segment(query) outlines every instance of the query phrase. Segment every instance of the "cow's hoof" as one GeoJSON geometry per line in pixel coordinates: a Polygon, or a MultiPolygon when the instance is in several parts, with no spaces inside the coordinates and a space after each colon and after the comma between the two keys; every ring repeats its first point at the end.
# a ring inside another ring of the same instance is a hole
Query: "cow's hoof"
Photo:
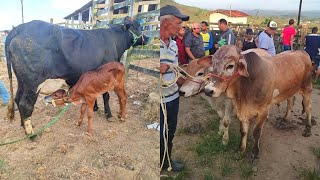
{"type": "Polygon", "coordinates": [[[99,109],[99,107],[98,106],[94,106],[93,110],[95,111],[93,112],[97,112],[99,109]]]}
{"type": "Polygon", "coordinates": [[[79,122],[74,123],[78,126],[81,126],[81,123],[79,122]]]}
{"type": "Polygon", "coordinates": [[[33,141],[37,139],[36,138],[39,136],[35,134],[33,134],[28,138],[33,141]]]}

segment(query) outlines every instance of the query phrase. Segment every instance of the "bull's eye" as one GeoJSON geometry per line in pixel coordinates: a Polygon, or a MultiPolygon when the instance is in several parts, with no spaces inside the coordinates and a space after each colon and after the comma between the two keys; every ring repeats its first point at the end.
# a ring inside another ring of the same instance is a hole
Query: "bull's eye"
{"type": "Polygon", "coordinates": [[[205,74],[203,73],[198,73],[198,76],[203,76],[205,74]]]}
{"type": "Polygon", "coordinates": [[[226,70],[229,70],[234,68],[234,65],[233,64],[229,64],[226,68],[226,70]]]}

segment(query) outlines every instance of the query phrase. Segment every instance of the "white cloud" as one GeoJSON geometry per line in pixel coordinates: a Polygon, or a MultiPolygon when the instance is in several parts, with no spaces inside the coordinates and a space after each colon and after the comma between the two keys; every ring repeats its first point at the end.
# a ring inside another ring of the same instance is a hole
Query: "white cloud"
{"type": "Polygon", "coordinates": [[[52,0],[51,5],[51,7],[55,9],[64,11],[69,12],[74,11],[80,8],[84,5],[90,1],[88,0],[52,0]]]}

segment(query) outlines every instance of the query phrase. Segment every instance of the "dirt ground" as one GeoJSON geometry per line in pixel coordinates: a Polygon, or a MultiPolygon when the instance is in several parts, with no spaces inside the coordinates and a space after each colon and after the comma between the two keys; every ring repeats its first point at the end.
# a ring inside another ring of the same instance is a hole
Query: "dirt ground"
{"type": "MultiPolygon", "coordinates": [[[[314,89],[312,95],[312,115],[318,124],[312,127],[312,136],[303,138],[302,134],[304,129],[304,125],[299,125],[306,116],[301,116],[302,107],[301,102],[301,95],[297,95],[297,99],[294,106],[294,112],[291,118],[292,127],[285,129],[279,128],[279,118],[285,116],[286,107],[286,103],[282,103],[280,107],[272,106],[270,113],[270,119],[265,122],[260,143],[260,158],[257,162],[255,171],[250,178],[256,180],[277,179],[288,180],[299,179],[299,171],[303,168],[308,168],[312,169],[320,166],[320,160],[311,152],[311,147],[315,147],[319,148],[320,135],[319,121],[320,113],[319,109],[320,105],[320,90],[314,89]]],[[[211,117],[212,116],[207,109],[210,107],[204,99],[199,95],[189,98],[180,98],[180,104],[179,119],[177,133],[174,140],[174,145],[173,154],[174,158],[184,162],[188,170],[186,179],[242,179],[239,174],[235,173],[227,177],[217,178],[217,176],[205,176],[206,173],[210,173],[217,170],[220,166],[209,167],[201,165],[201,159],[194,151],[195,146],[205,134],[198,133],[208,128],[210,119],[218,117],[211,117]]],[[[240,134],[239,129],[239,122],[233,121],[230,125],[235,127],[236,133],[240,134]]],[[[254,123],[251,121],[251,126],[249,132],[251,136],[254,123]]],[[[219,129],[212,129],[213,133],[217,133],[219,129]]],[[[218,158],[213,157],[214,161],[218,161],[218,158]]],[[[247,149],[247,154],[251,151],[247,149]]]]}
{"type": "MultiPolygon", "coordinates": [[[[98,98],[99,112],[94,114],[93,127],[94,137],[92,138],[86,135],[87,121],[86,116],[83,125],[79,127],[75,125],[80,115],[80,106],[76,106],[72,105],[67,111],[54,125],[47,129],[33,141],[27,140],[14,144],[0,147],[0,179],[94,179],[118,179],[123,180],[130,179],[159,179],[159,173],[158,167],[159,157],[159,132],[153,129],[148,130],[145,126],[151,122],[158,121],[158,102],[155,109],[150,109],[150,104],[147,102],[149,93],[153,92],[157,92],[157,78],[138,73],[130,70],[126,86],[128,95],[127,112],[127,117],[126,122],[108,122],[103,115],[102,97],[98,98]],[[145,107],[149,107],[147,112],[145,107]]],[[[2,142],[7,139],[12,140],[24,136],[24,131],[20,124],[19,112],[15,113],[16,117],[12,124],[6,123],[6,107],[0,105],[0,141],[2,142]]],[[[39,95],[32,117],[32,121],[35,131],[47,123],[59,113],[58,109],[51,106],[45,106],[42,99],[44,95],[39,95]]],[[[132,63],[145,67],[153,69],[158,66],[158,59],[148,59],[132,63]]],[[[5,84],[8,89],[9,87],[5,63],[1,59],[0,66],[0,78],[5,84]]],[[[119,106],[116,95],[112,91],[110,103],[111,110],[115,116],[119,111],[119,106]]],[[[13,88],[17,88],[16,81],[13,88]]]]}

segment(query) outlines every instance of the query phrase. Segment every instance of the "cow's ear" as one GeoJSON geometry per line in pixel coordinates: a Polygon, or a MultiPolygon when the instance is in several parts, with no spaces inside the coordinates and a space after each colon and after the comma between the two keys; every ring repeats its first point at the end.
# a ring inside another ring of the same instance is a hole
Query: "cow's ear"
{"type": "Polygon", "coordinates": [[[238,66],[238,71],[240,75],[247,77],[249,77],[249,74],[247,70],[247,63],[246,61],[243,57],[239,59],[238,66]]]}
{"type": "Polygon", "coordinates": [[[198,58],[197,64],[201,66],[208,67],[212,66],[212,63],[213,55],[208,55],[210,56],[205,56],[199,59],[198,58]]]}

